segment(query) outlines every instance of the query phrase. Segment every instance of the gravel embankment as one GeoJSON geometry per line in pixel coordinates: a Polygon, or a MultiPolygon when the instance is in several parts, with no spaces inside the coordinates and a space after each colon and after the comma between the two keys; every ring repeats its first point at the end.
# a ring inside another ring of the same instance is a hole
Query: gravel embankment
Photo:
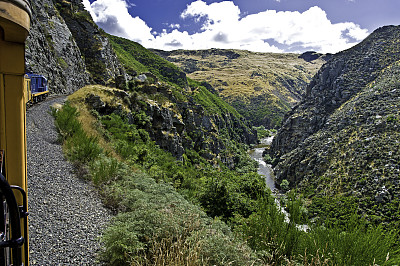
{"type": "Polygon", "coordinates": [[[34,106],[27,111],[28,175],[30,248],[30,261],[32,265],[97,265],[101,264],[96,260],[96,254],[100,248],[99,237],[110,220],[111,216],[110,211],[104,208],[95,189],[87,182],[74,175],[72,165],[64,159],[61,146],[57,141],[57,135],[53,118],[50,113],[50,106],[57,102],[62,103],[66,97],[58,97],[34,106]]]}

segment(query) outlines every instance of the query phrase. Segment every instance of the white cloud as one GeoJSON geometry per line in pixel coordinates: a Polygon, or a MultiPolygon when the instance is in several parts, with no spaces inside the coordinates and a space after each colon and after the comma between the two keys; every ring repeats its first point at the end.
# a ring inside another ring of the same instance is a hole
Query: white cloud
{"type": "Polygon", "coordinates": [[[83,3],[92,16],[95,22],[108,33],[140,42],[144,45],[148,45],[154,40],[154,36],[151,34],[152,30],[143,20],[138,17],[132,17],[129,13],[127,8],[133,5],[128,3],[124,0],[98,0],[89,5],[88,0],[84,0],[83,3]]]}
{"type": "Polygon", "coordinates": [[[180,29],[181,25],[180,27],[180,24],[171,24],[170,23],[169,28],[174,29],[180,29]]]}
{"type": "Polygon", "coordinates": [[[109,33],[140,42],[147,47],[167,50],[180,49],[197,49],[220,48],[242,49],[265,52],[300,51],[311,50],[334,53],[351,47],[363,39],[368,35],[368,31],[351,22],[333,23],[327,18],[326,12],[317,6],[312,7],[303,13],[297,12],[279,12],[272,10],[268,10],[255,14],[241,14],[240,8],[230,1],[208,4],[201,0],[194,1],[181,13],[181,20],[193,20],[198,23],[202,23],[199,32],[192,34],[181,30],[180,24],[170,24],[166,26],[173,32],[165,30],[157,35],[152,30],[140,17],[132,17],[128,12],[128,4],[123,0],[97,0],[90,5],[88,0],[84,0],[84,5],[91,13],[95,21],[109,33]]]}

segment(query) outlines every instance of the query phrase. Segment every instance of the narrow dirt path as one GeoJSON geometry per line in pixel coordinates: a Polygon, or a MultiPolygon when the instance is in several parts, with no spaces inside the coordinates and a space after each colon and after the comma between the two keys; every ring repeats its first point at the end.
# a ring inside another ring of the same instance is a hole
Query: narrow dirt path
{"type": "Polygon", "coordinates": [[[95,189],[87,182],[74,175],[72,165],[64,159],[61,145],[57,141],[57,135],[53,118],[50,113],[50,106],[55,103],[62,103],[66,97],[57,97],[31,107],[27,112],[28,172],[29,220],[30,242],[30,261],[32,265],[97,265],[101,264],[96,260],[96,254],[100,250],[99,237],[102,233],[111,216],[110,212],[104,208],[95,189]]]}

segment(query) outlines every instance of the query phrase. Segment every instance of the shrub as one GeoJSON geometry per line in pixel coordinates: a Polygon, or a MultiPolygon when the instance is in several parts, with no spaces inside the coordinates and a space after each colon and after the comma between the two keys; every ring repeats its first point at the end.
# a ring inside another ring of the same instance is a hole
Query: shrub
{"type": "Polygon", "coordinates": [[[288,191],[289,189],[289,181],[285,179],[281,182],[280,186],[283,191],[288,191]]]}
{"type": "Polygon", "coordinates": [[[52,109],[52,114],[55,118],[55,124],[62,141],[74,135],[75,133],[82,132],[82,127],[77,118],[79,115],[79,113],[76,108],[72,107],[67,101],[60,110],[56,109],[52,109]]]}
{"type": "Polygon", "coordinates": [[[397,243],[399,232],[398,230],[390,231],[384,231],[383,226],[373,227],[368,227],[366,221],[354,215],[348,220],[345,227],[336,225],[325,227],[321,225],[310,225],[307,233],[297,229],[296,221],[300,221],[299,217],[301,214],[301,204],[293,204],[289,207],[291,215],[289,221],[285,221],[285,215],[275,206],[273,197],[268,197],[259,201],[256,212],[251,215],[248,219],[238,219],[237,224],[237,231],[240,232],[254,250],[263,251],[270,255],[266,257],[266,263],[282,263],[289,258],[303,262],[319,262],[325,265],[381,265],[386,264],[391,265],[400,261],[400,250],[397,243]]]}
{"type": "Polygon", "coordinates": [[[93,162],[90,167],[90,171],[92,179],[95,185],[108,184],[111,182],[121,178],[128,174],[128,169],[126,165],[122,163],[120,163],[117,159],[108,157],[102,154],[98,159],[93,162]]]}
{"type": "Polygon", "coordinates": [[[132,173],[108,186],[114,197],[118,198],[119,209],[124,209],[127,213],[119,213],[105,233],[103,239],[106,249],[103,255],[112,265],[203,265],[209,263],[213,265],[224,265],[228,262],[233,262],[237,265],[244,265],[251,264],[251,260],[255,260],[255,254],[242,242],[235,240],[228,226],[219,221],[214,221],[206,216],[201,210],[188,202],[171,187],[167,184],[157,183],[143,173],[132,173]]]}
{"type": "Polygon", "coordinates": [[[266,263],[274,263],[281,264],[285,259],[290,257],[292,254],[296,254],[295,250],[297,250],[301,233],[297,230],[294,222],[285,222],[285,216],[275,204],[274,198],[270,195],[259,199],[257,206],[257,211],[252,214],[248,219],[243,219],[238,221],[237,231],[241,233],[247,240],[250,247],[254,250],[267,252],[268,256],[264,258],[266,263]]]}
{"type": "Polygon", "coordinates": [[[65,143],[66,148],[66,154],[69,160],[85,164],[91,162],[99,156],[102,150],[98,144],[96,137],[90,137],[85,133],[83,131],[79,131],[78,133],[67,139],[65,143]]]}
{"type": "Polygon", "coordinates": [[[79,114],[76,108],[71,106],[68,102],[59,110],[53,109],[52,113],[55,118],[55,123],[62,140],[66,141],[65,142],[66,152],[67,157],[72,161],[84,164],[92,161],[99,156],[102,150],[98,144],[96,137],[88,136],[84,131],[78,119],[79,114]]]}

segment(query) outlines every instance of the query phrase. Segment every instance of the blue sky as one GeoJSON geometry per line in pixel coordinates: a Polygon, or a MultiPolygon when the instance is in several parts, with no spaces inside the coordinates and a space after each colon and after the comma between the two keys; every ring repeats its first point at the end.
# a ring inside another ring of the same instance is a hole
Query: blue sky
{"type": "Polygon", "coordinates": [[[203,0],[83,0],[84,5],[90,12],[96,23],[108,33],[136,41],[148,48],[154,48],[166,50],[183,49],[206,49],[210,48],[241,49],[264,52],[302,52],[312,50],[325,53],[335,53],[351,47],[362,40],[378,27],[386,25],[400,25],[400,0],[241,0],[227,1],[203,0]]]}

